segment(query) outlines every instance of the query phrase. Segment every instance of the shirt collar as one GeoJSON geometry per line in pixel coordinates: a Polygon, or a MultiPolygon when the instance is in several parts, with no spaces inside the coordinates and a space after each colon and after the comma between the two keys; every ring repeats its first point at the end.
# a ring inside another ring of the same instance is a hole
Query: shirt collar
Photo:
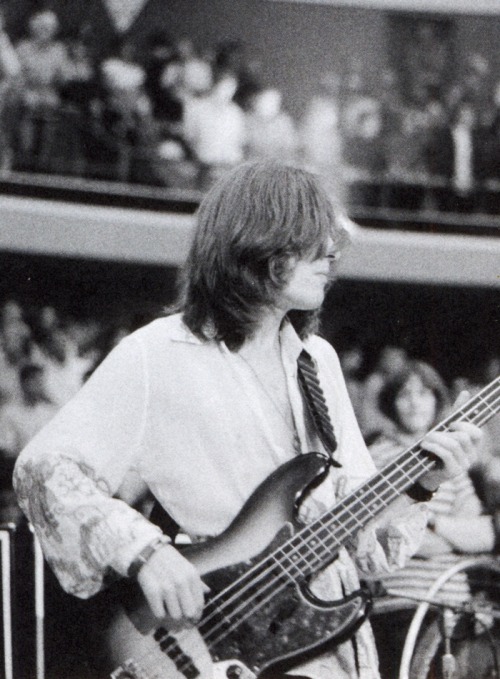
{"type": "Polygon", "coordinates": [[[291,363],[296,364],[298,358],[300,354],[305,348],[304,342],[301,340],[291,322],[286,318],[281,328],[280,338],[283,358],[291,363]]]}
{"type": "MultiPolygon", "coordinates": [[[[285,318],[280,333],[280,339],[283,357],[288,361],[295,363],[301,352],[305,349],[305,345],[298,335],[290,321],[285,318]]],[[[171,333],[171,339],[175,341],[198,345],[204,344],[204,341],[198,337],[184,324],[181,314],[175,314],[171,319],[174,324],[171,333]]]]}
{"type": "Polygon", "coordinates": [[[199,345],[205,343],[191,331],[183,321],[181,313],[179,313],[169,317],[172,325],[170,336],[171,340],[173,341],[199,345]]]}

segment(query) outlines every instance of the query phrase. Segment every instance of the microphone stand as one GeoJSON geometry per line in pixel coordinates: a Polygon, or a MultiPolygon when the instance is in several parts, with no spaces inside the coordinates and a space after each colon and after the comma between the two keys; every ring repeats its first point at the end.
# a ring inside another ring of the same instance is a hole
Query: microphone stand
{"type": "Polygon", "coordinates": [[[451,651],[451,640],[457,619],[456,613],[452,609],[445,607],[442,612],[444,651],[441,661],[443,679],[456,679],[456,671],[457,667],[456,660],[451,651]]]}
{"type": "MultiPolygon", "coordinates": [[[[425,603],[441,610],[444,651],[441,659],[442,679],[457,679],[457,664],[456,659],[452,652],[451,646],[451,642],[458,619],[459,614],[470,615],[487,630],[487,626],[483,619],[500,620],[500,610],[494,609],[492,604],[485,605],[472,602],[466,602],[450,605],[450,603],[437,599],[408,595],[407,593],[392,589],[387,589],[386,594],[397,597],[415,601],[419,603],[425,603]]],[[[496,670],[495,675],[500,679],[496,670]]]]}

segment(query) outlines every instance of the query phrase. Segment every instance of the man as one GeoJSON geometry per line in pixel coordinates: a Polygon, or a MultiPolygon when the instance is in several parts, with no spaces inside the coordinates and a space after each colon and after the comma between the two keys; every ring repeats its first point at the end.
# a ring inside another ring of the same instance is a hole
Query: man
{"type": "MultiPolygon", "coordinates": [[[[320,308],[333,274],[334,261],[348,240],[341,218],[315,175],[273,162],[244,164],[227,174],[204,198],[198,211],[196,232],[185,268],[177,314],[162,318],[130,335],[106,358],[79,393],[21,455],[14,475],[19,501],[37,531],[47,559],[66,590],[83,598],[92,596],[115,577],[136,579],[154,616],[176,629],[192,626],[202,615],[207,588],[195,567],[139,511],[150,493],[194,543],[221,534],[233,521],[253,491],[275,470],[301,453],[320,450],[335,457],[327,476],[302,504],[304,519],[314,518],[373,474],[375,468],[359,432],[334,350],[314,333],[320,308]],[[299,386],[297,358],[312,356],[319,373],[322,394],[334,433],[327,440],[299,386]]],[[[390,517],[352,536],[333,564],[319,574],[311,586],[316,595],[333,600],[359,588],[356,566],[385,571],[389,567],[383,547],[386,530],[399,530],[402,537],[398,563],[415,550],[426,522],[423,509],[406,495],[397,499],[390,517]]],[[[311,677],[370,678],[378,677],[376,655],[369,626],[365,623],[352,638],[296,668],[297,673],[311,677]]],[[[480,432],[471,424],[460,424],[450,433],[428,434],[423,446],[443,461],[421,477],[417,495],[424,496],[462,468],[480,432]]]]}

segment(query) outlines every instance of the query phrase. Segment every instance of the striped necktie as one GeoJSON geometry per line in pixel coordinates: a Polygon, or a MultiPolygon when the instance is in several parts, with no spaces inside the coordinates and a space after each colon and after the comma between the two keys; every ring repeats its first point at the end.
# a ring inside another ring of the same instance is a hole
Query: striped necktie
{"type": "Polygon", "coordinates": [[[325,397],[319,381],[317,369],[315,362],[308,352],[303,349],[297,360],[298,366],[298,373],[299,383],[303,393],[308,409],[316,428],[317,433],[323,445],[331,458],[331,465],[338,467],[342,466],[333,458],[333,454],[337,447],[337,443],[333,427],[328,410],[325,397]]]}

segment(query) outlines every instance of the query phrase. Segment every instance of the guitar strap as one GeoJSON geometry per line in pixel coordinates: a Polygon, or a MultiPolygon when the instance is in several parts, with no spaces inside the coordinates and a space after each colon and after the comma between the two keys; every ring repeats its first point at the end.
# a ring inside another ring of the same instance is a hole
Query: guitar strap
{"type": "Polygon", "coordinates": [[[297,360],[299,385],[303,394],[305,402],[314,424],[318,435],[323,445],[329,456],[331,465],[337,467],[341,467],[341,465],[334,457],[334,453],[337,448],[337,442],[333,426],[328,409],[324,393],[320,384],[316,362],[306,350],[303,349],[297,360]]]}

